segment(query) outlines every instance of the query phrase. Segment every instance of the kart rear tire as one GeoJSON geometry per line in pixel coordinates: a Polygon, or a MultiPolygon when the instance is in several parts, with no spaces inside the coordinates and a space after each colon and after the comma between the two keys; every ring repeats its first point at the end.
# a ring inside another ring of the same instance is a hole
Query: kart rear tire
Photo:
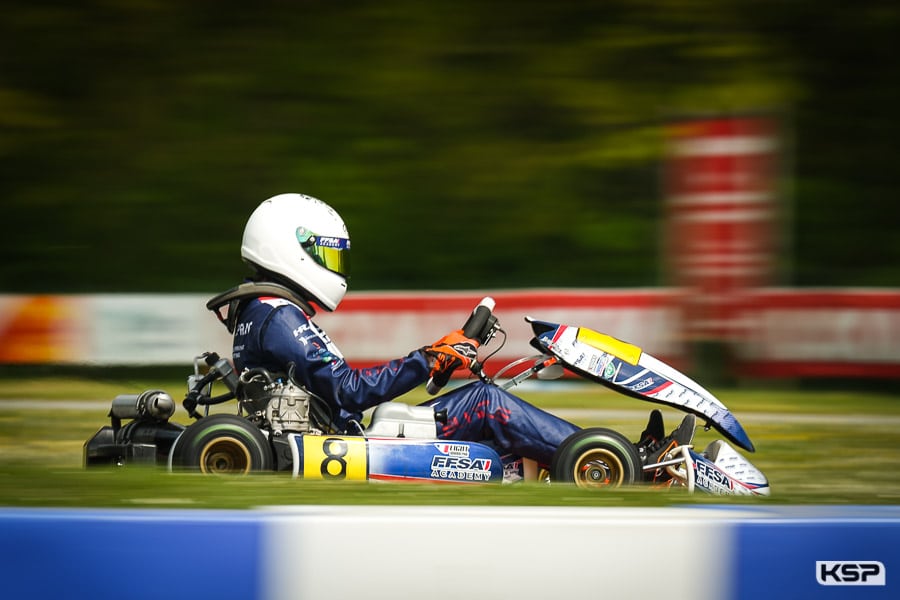
{"type": "Polygon", "coordinates": [[[173,446],[171,463],[173,468],[197,471],[208,474],[245,474],[257,471],[273,471],[274,459],[269,442],[259,428],[244,418],[229,414],[217,414],[200,419],[186,428],[173,446]]]}
{"type": "Polygon", "coordinates": [[[596,489],[613,488],[633,484],[643,479],[642,464],[638,453],[633,443],[620,433],[606,428],[589,428],[574,433],[559,446],[552,459],[550,472],[551,482],[570,483],[582,488],[596,489]]]}

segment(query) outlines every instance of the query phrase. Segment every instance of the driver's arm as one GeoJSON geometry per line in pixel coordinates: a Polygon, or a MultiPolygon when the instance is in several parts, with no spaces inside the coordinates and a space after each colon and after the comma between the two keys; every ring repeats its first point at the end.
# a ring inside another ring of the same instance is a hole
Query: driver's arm
{"type": "Polygon", "coordinates": [[[375,367],[358,369],[349,366],[333,342],[295,305],[285,305],[274,312],[260,335],[261,344],[274,362],[283,366],[293,362],[295,366],[294,376],[298,383],[314,394],[351,413],[359,413],[371,407],[404,394],[426,381],[429,373],[429,359],[422,350],[415,350],[408,355],[375,367]]]}

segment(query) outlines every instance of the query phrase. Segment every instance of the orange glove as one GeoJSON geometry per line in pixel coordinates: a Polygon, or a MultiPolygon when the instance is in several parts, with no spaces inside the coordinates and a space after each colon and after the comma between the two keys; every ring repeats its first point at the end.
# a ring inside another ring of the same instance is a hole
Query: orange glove
{"type": "Polygon", "coordinates": [[[448,334],[430,346],[423,348],[424,352],[433,360],[431,374],[450,372],[460,367],[469,368],[477,357],[477,350],[480,345],[478,341],[464,336],[462,328],[448,334]]]}

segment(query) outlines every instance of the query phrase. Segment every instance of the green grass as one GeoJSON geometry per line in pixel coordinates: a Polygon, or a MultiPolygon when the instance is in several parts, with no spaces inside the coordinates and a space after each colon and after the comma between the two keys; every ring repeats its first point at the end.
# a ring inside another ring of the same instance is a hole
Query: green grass
{"type": "MultiPolygon", "coordinates": [[[[134,393],[161,386],[178,399],[184,388],[184,381],[97,381],[74,378],[60,379],[0,379],[0,506],[241,508],[285,504],[355,504],[645,506],[692,503],[865,504],[900,504],[900,432],[900,404],[892,394],[865,392],[823,392],[776,390],[714,390],[741,420],[756,445],[757,453],[748,456],[770,479],[774,495],[768,499],[721,498],[678,491],[664,492],[637,487],[600,493],[582,491],[566,486],[519,485],[511,486],[456,486],[307,482],[276,474],[229,478],[167,473],[156,468],[82,469],[82,443],[107,422],[105,404],[92,402],[74,407],[59,400],[108,400],[120,393],[134,393]],[[31,401],[33,408],[26,409],[8,404],[10,399],[31,401]]],[[[609,411],[576,421],[582,426],[610,426],[634,439],[641,430],[651,405],[609,392],[595,385],[553,386],[549,392],[521,391],[521,396],[549,410],[598,409],[609,411]]],[[[694,443],[701,448],[718,437],[716,432],[700,430],[694,443]]],[[[682,415],[675,410],[663,409],[670,429],[682,415]]],[[[413,404],[425,399],[424,391],[417,390],[405,399],[413,404]]],[[[174,420],[188,422],[180,408],[174,420]]]]}

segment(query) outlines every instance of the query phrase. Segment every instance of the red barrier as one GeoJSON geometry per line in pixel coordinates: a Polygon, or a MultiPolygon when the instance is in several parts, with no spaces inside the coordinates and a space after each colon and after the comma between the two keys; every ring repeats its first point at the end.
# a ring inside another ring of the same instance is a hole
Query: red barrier
{"type": "MultiPolygon", "coordinates": [[[[495,292],[378,292],[349,294],[337,313],[320,312],[315,319],[329,334],[353,366],[377,365],[433,342],[452,329],[460,327],[478,301],[486,294],[496,299],[496,313],[507,335],[506,345],[489,361],[490,370],[533,352],[526,315],[545,321],[588,327],[642,347],[651,354],[679,368],[687,368],[690,348],[683,333],[678,291],[668,289],[638,290],[511,290],[495,292]]],[[[209,295],[109,295],[45,296],[0,295],[0,364],[189,365],[193,356],[209,349],[227,355],[231,344],[227,332],[204,307],[209,295]]],[[[900,378],[900,290],[810,290],[768,289],[745,294],[731,330],[741,332],[738,337],[721,341],[732,351],[739,374],[754,377],[857,377],[900,378]]]]}
{"type": "MultiPolygon", "coordinates": [[[[672,301],[673,293],[669,290],[523,290],[491,292],[430,292],[408,293],[386,292],[349,294],[336,313],[321,313],[315,318],[354,366],[371,366],[405,354],[414,349],[435,341],[448,332],[461,326],[477,303],[487,294],[496,300],[495,312],[506,335],[506,342],[488,362],[486,369],[490,374],[510,361],[537,352],[528,344],[533,332],[525,320],[526,315],[544,321],[585,326],[644,347],[654,355],[677,364],[684,353],[678,334],[678,314],[672,301]]],[[[503,336],[497,336],[487,349],[496,350],[503,336]]]]}
{"type": "Polygon", "coordinates": [[[753,294],[741,313],[746,333],[737,348],[739,359],[738,368],[743,375],[755,377],[863,377],[900,378],[900,294],[895,290],[793,290],[761,290],[753,294]]]}

